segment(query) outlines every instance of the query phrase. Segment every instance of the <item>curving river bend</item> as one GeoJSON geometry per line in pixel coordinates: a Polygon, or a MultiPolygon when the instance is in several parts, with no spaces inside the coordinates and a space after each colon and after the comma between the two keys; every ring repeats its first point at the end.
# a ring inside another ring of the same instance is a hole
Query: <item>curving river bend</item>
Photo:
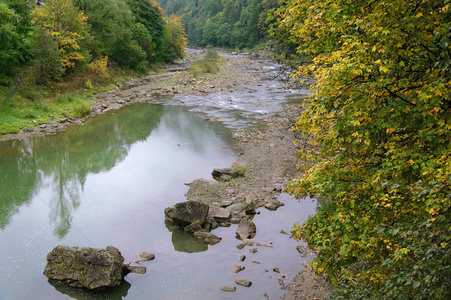
{"type": "Polygon", "coordinates": [[[253,254],[236,249],[235,225],[229,228],[219,228],[212,232],[223,240],[215,246],[208,246],[164,223],[164,208],[184,200],[187,188],[184,184],[198,178],[211,179],[211,169],[231,166],[238,154],[228,129],[258,126],[259,120],[281,111],[286,101],[299,101],[307,91],[297,93],[284,89],[279,81],[273,79],[278,71],[279,65],[266,60],[259,60],[262,81],[257,85],[237,87],[233,92],[220,92],[207,95],[166,98],[159,100],[160,104],[138,103],[88,119],[83,126],[74,125],[53,136],[44,135],[24,140],[0,143],[0,299],[264,299],[264,293],[271,299],[277,299],[285,294],[280,278],[286,285],[310,257],[302,258],[296,250],[297,243],[279,231],[289,232],[294,222],[304,220],[315,211],[316,202],[303,201],[301,205],[283,193],[279,199],[286,204],[273,213],[263,208],[254,219],[257,229],[256,241],[273,244],[272,248],[261,247],[253,254]],[[147,267],[146,275],[129,274],[122,285],[106,293],[93,293],[70,288],[51,282],[42,274],[46,261],[46,255],[58,244],[103,248],[109,245],[118,247],[127,262],[134,262],[140,250],[155,253],[157,259],[141,264],[147,267]],[[222,285],[233,285],[236,277],[247,278],[254,283],[248,288],[238,286],[236,293],[224,293],[218,288],[222,285]],[[236,264],[242,264],[247,268],[237,275],[229,271],[236,264]],[[241,263],[238,258],[244,253],[248,258],[241,263]],[[218,121],[204,121],[205,115],[218,121]],[[281,273],[273,272],[274,267],[280,268],[281,273]]]}

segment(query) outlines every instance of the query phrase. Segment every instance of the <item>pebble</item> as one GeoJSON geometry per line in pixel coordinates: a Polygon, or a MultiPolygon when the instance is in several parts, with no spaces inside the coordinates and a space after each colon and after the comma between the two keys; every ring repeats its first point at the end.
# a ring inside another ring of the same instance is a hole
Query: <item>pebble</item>
{"type": "Polygon", "coordinates": [[[228,286],[221,286],[220,289],[225,292],[234,292],[236,291],[236,287],[228,286]]]}
{"type": "Polygon", "coordinates": [[[240,255],[240,261],[244,261],[246,258],[246,256],[244,255],[240,255]]]}
{"type": "Polygon", "coordinates": [[[257,252],[257,248],[252,248],[248,251],[251,253],[256,253],[257,252]]]}
{"type": "Polygon", "coordinates": [[[234,265],[231,271],[231,272],[236,273],[238,273],[245,269],[245,267],[243,266],[238,265],[234,265]]]}
{"type": "Polygon", "coordinates": [[[253,283],[249,281],[241,278],[236,278],[235,281],[236,284],[246,287],[250,287],[252,284],[253,283]]]}
{"type": "Polygon", "coordinates": [[[246,246],[242,243],[240,243],[236,245],[236,248],[240,250],[244,248],[246,246]]]}

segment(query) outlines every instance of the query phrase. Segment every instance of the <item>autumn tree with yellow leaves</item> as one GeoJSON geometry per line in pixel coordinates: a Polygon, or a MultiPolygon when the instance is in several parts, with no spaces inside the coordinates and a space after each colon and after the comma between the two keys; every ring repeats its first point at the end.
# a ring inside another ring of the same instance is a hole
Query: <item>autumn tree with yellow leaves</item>
{"type": "Polygon", "coordinates": [[[77,63],[89,62],[88,52],[80,46],[84,40],[89,39],[89,28],[87,22],[87,18],[84,13],[76,8],[71,0],[52,0],[46,1],[45,5],[36,7],[33,12],[34,16],[33,20],[37,30],[44,32],[55,41],[58,45],[60,61],[63,68],[68,69],[74,68],[77,63]]]}
{"type": "Polygon", "coordinates": [[[305,100],[304,108],[295,126],[302,136],[298,141],[301,167],[305,169],[305,175],[292,181],[286,189],[298,197],[313,195],[319,198],[320,204],[318,211],[303,224],[296,224],[293,229],[293,237],[307,240],[309,246],[319,251],[311,265],[318,274],[327,273],[336,287],[335,297],[342,299],[446,299],[451,297],[451,185],[451,8],[448,0],[411,1],[401,0],[373,1],[289,0],[272,15],[274,35],[284,37],[286,43],[297,45],[297,51],[303,62],[292,76],[296,78],[314,77],[313,94],[305,100]]]}

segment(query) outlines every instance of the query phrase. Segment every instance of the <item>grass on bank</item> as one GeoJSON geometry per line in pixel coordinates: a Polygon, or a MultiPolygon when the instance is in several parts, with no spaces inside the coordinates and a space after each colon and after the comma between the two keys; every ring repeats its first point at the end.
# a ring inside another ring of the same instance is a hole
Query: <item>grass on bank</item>
{"type": "MultiPolygon", "coordinates": [[[[18,133],[22,131],[34,128],[37,125],[65,119],[79,118],[90,114],[92,103],[90,99],[96,94],[115,88],[115,84],[129,80],[134,77],[145,75],[116,67],[112,67],[100,73],[87,71],[85,75],[69,76],[59,82],[52,82],[46,85],[37,85],[31,72],[17,79],[18,84],[14,82],[7,86],[0,86],[0,137],[9,134],[18,133]]],[[[161,69],[161,65],[159,69],[155,67],[149,73],[157,72],[161,69]]]]}
{"type": "Polygon", "coordinates": [[[215,74],[219,72],[222,65],[224,65],[225,61],[223,57],[217,53],[217,51],[209,47],[204,57],[201,59],[193,63],[190,68],[189,73],[194,77],[198,77],[205,74],[215,74]]]}

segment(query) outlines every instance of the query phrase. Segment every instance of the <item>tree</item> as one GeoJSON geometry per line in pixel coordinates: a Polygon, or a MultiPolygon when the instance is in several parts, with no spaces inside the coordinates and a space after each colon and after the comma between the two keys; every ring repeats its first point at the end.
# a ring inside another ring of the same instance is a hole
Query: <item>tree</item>
{"type": "Polygon", "coordinates": [[[375,1],[350,1],[290,0],[275,13],[281,16],[277,26],[308,62],[299,66],[293,77],[312,76],[317,79],[312,86],[313,93],[307,100],[295,128],[303,134],[303,139],[298,141],[300,148],[300,166],[306,169],[305,175],[292,181],[287,189],[296,196],[317,195],[321,204],[317,212],[302,225],[297,224],[293,229],[293,237],[304,239],[319,252],[312,265],[318,273],[327,272],[341,294],[347,298],[444,299],[451,297],[451,218],[450,202],[451,188],[451,33],[451,14],[448,0],[413,1],[399,0],[375,1]]]}
{"type": "Polygon", "coordinates": [[[32,29],[31,24],[30,6],[25,1],[15,0],[6,1],[2,0],[0,3],[0,76],[11,76],[16,68],[26,63],[30,59],[31,41],[29,35],[32,29]]]}
{"type": "Polygon", "coordinates": [[[37,29],[45,31],[51,36],[53,40],[57,42],[60,54],[61,65],[66,69],[72,69],[83,64],[87,64],[90,60],[88,51],[82,47],[83,40],[89,39],[89,27],[87,23],[87,17],[73,5],[72,0],[49,0],[45,5],[36,7],[34,11],[33,18],[34,23],[37,29]]]}
{"type": "Polygon", "coordinates": [[[167,19],[167,30],[169,33],[170,41],[168,47],[168,53],[171,58],[182,58],[185,52],[186,42],[186,36],[183,25],[181,19],[172,14],[170,18],[167,19]]]}
{"type": "Polygon", "coordinates": [[[76,4],[88,17],[88,21],[92,28],[92,32],[96,39],[100,41],[105,55],[114,60],[124,67],[138,68],[145,65],[146,54],[134,38],[133,30],[135,27],[135,19],[126,1],[124,0],[76,0],[76,4]]]}

